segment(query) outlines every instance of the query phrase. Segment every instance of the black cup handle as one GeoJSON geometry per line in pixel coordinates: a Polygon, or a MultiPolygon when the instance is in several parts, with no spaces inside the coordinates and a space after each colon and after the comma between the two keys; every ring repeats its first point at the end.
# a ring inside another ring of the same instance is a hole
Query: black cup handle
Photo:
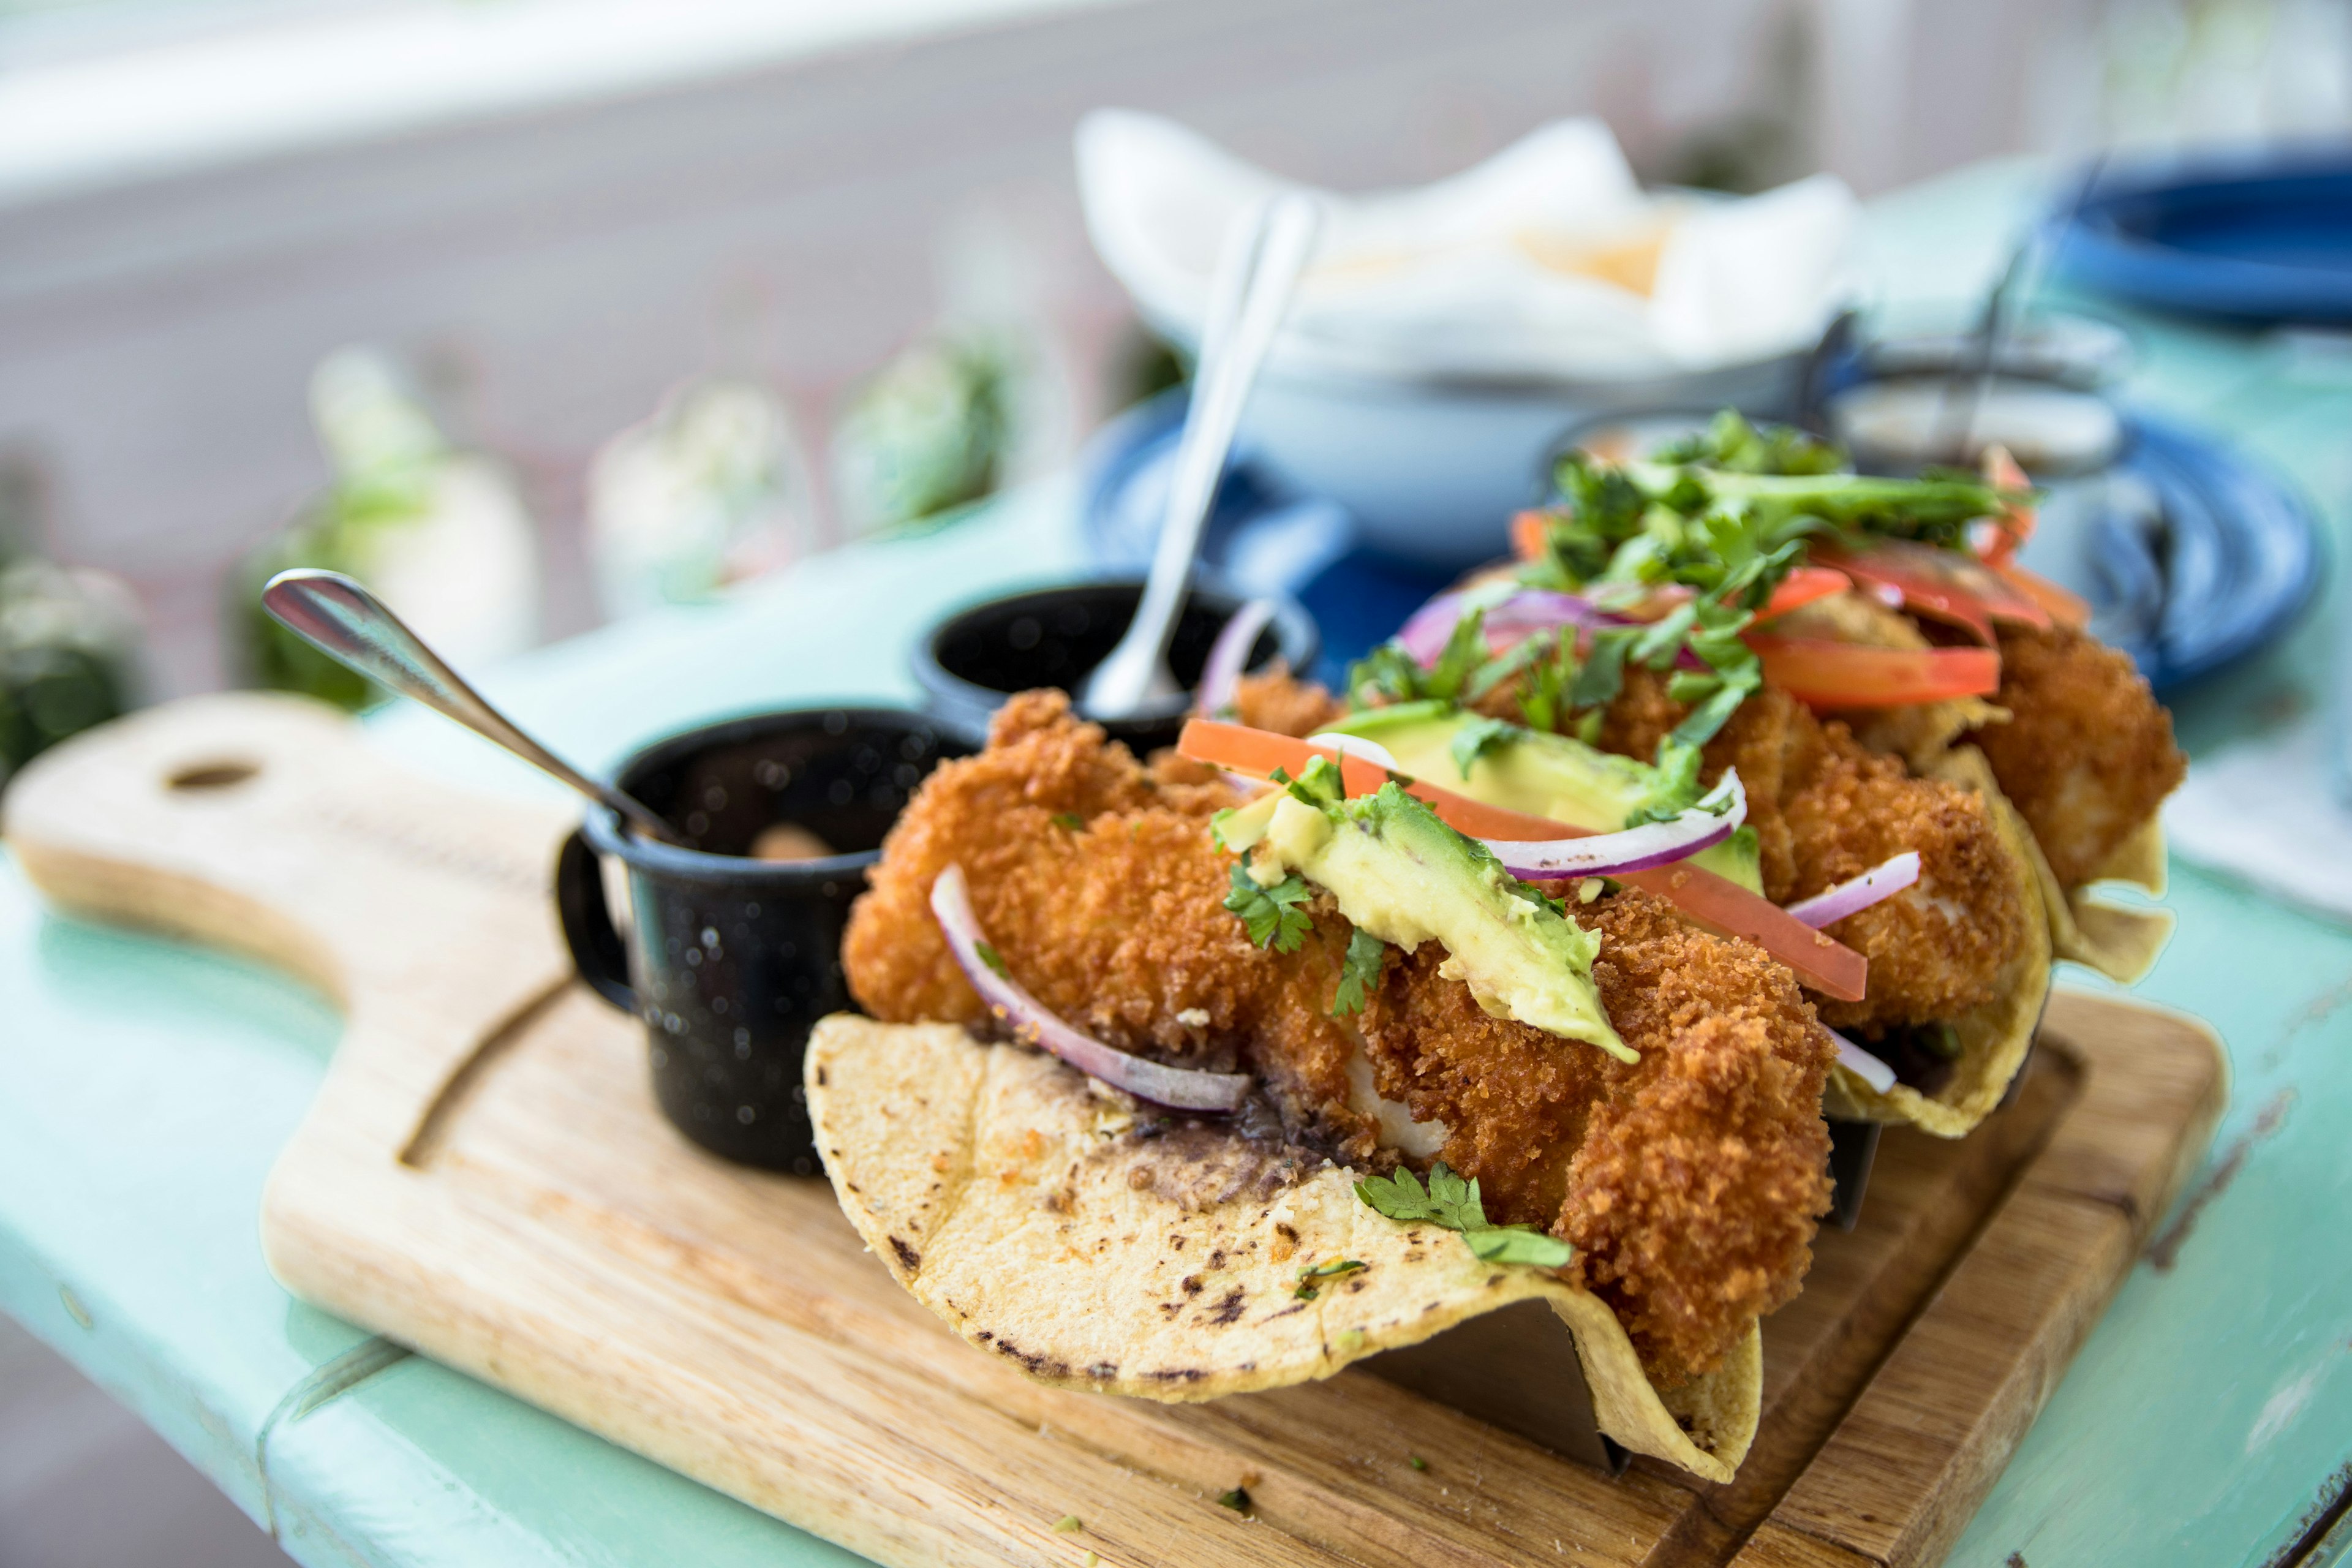
{"type": "Polygon", "coordinates": [[[562,845],[556,868],[555,890],[562,929],[579,975],[611,1005],[633,1016],[637,1012],[636,995],[628,979],[627,953],[607,906],[599,858],[578,829],[562,845]]]}

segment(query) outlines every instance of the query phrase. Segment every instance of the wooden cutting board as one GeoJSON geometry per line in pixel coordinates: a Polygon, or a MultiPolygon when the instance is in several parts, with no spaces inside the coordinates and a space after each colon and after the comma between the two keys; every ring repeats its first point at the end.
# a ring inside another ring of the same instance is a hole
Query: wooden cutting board
{"type": "Polygon", "coordinates": [[[1184,1407],[1047,1390],[951,1337],[866,1256],[824,1184],[730,1168],[677,1137],[654,1110],[640,1030],[572,981],[546,891],[569,812],[482,799],[393,771],[341,717],[297,700],[243,695],[194,699],[148,712],[59,748],[24,773],[5,798],[7,838],[28,875],[61,905],[257,953],[341,997],[351,1024],[315,1106],[273,1172],[261,1220],[270,1266],[294,1292],[794,1523],[889,1564],[1259,1563],[1927,1564],[1948,1551],[2206,1145],[2226,1092],[2219,1044],[2197,1023],[2126,1004],[2061,993],[2015,1102],[1962,1142],[1888,1132],[1856,1231],[1822,1234],[1803,1296],[1767,1322],[1764,1425],[1736,1483],[1708,1488],[1646,1459],[1614,1479],[1360,1371],[1290,1390],[1184,1407]],[[1253,1501],[1246,1516],[1214,1500],[1239,1485],[1253,1501]]]}

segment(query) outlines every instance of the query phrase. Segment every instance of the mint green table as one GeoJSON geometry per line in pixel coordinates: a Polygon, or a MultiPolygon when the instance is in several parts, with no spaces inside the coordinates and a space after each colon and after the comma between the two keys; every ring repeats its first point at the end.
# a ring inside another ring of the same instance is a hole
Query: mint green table
{"type": "MultiPolygon", "coordinates": [[[[0,1305],[140,1413],[306,1564],[814,1564],[853,1558],[436,1365],[396,1352],[287,1297],[265,1271],[255,1226],[262,1179],[314,1091],[339,1028],[327,1005],[287,982],[230,960],[53,915],[0,859],[0,1305]]],[[[2170,899],[2180,931],[2138,994],[2210,1020],[2235,1064],[2234,1100],[2207,1169],[2123,1289],[1954,1555],[1970,1568],[2243,1563],[2336,1561],[2352,1542],[2352,1523],[2327,1528],[2352,1458],[2352,936],[2177,862],[2170,899]]],[[[1069,488],[1054,484],[989,507],[930,536],[845,550],[719,608],[657,616],[548,649],[488,675],[491,696],[570,755],[604,763],[654,735],[716,714],[824,697],[912,699],[904,654],[916,630],[953,602],[1079,565],[1069,488]]],[[[2265,339],[2152,324],[2137,395],[2148,405],[2230,431],[2299,479],[2329,515],[2339,555],[2352,514],[2352,370],[2315,382],[2265,339]]],[[[2032,200],[2032,171],[1992,165],[1887,198],[1873,209],[1874,265],[1906,295],[1951,297],[1979,286],[2032,200]]],[[[2294,715],[2324,698],[2339,585],[2320,615],[2264,659],[2179,704],[2179,729],[2193,755],[2294,715]]],[[[373,726],[386,754],[498,791],[552,790],[485,745],[423,714],[391,712],[373,726]]]]}

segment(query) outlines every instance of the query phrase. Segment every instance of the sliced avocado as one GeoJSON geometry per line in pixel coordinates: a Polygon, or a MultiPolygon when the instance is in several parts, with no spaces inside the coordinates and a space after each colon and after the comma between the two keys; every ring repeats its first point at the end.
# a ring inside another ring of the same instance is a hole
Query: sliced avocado
{"type": "MultiPolygon", "coordinates": [[[[1391,752],[1403,772],[1486,804],[1601,832],[1617,831],[1643,811],[1686,805],[1660,768],[1597,749],[1570,737],[1492,721],[1442,701],[1421,701],[1353,712],[1328,729],[1374,740],[1391,752]],[[1459,758],[1467,752],[1474,756],[1465,771],[1459,758]]],[[[1721,875],[1755,893],[1762,890],[1754,834],[1744,828],[1730,839],[1692,858],[1690,863],[1721,875]]]]}
{"type": "Polygon", "coordinates": [[[1390,783],[1372,795],[1342,800],[1336,768],[1319,759],[1288,789],[1219,824],[1223,842],[1255,836],[1251,877],[1265,886],[1294,870],[1332,894],[1350,923],[1409,952],[1428,940],[1441,942],[1448,954],[1440,974],[1465,982],[1483,1009],[1570,1039],[1591,1043],[1626,1061],[1638,1060],[1608,1020],[1591,974],[1601,940],[1562,914],[1536,890],[1512,878],[1485,847],[1442,823],[1429,807],[1390,783]]]}

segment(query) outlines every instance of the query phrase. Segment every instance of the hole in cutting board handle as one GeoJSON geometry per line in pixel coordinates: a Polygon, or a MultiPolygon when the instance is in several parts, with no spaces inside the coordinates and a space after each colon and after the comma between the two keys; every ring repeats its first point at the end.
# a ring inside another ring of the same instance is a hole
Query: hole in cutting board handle
{"type": "Polygon", "coordinates": [[[167,786],[176,792],[208,792],[234,787],[248,781],[260,771],[257,763],[236,760],[217,760],[192,764],[174,771],[166,779],[167,786]]]}

